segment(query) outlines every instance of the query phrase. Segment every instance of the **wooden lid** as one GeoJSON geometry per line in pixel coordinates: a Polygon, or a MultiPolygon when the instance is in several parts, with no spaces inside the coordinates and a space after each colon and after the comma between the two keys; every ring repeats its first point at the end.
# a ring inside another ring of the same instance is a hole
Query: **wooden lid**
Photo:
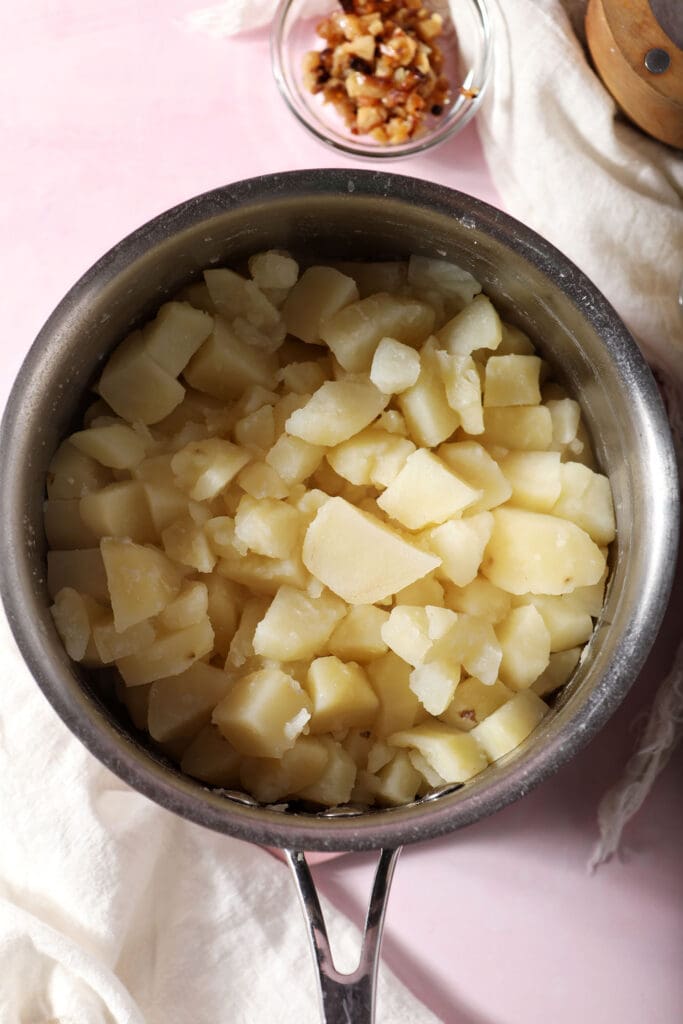
{"type": "Polygon", "coordinates": [[[626,114],[641,128],[658,139],[675,147],[683,148],[683,0],[589,0],[586,18],[586,31],[589,48],[596,68],[604,83],[626,114]]]}

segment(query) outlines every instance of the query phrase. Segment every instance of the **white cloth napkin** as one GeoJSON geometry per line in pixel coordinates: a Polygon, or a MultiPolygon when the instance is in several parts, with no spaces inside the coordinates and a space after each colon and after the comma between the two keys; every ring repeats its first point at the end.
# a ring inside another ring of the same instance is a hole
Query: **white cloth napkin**
{"type": "MultiPolygon", "coordinates": [[[[303,920],[288,869],[265,851],[187,823],[136,793],[98,763],[66,729],[44,699],[19,656],[0,609],[0,974],[0,1023],[5,1024],[318,1024],[313,965],[303,920]]],[[[436,1020],[384,967],[380,973],[379,1020],[403,1024],[436,1024],[436,1020]]],[[[356,929],[339,914],[324,906],[340,969],[354,968],[360,941],[356,929]]]]}

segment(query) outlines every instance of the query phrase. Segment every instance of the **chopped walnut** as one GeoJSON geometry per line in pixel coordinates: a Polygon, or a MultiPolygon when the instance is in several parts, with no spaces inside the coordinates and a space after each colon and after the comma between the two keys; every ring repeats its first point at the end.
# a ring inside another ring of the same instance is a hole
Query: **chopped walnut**
{"type": "Polygon", "coordinates": [[[407,141],[418,131],[426,115],[440,116],[449,104],[451,94],[449,84],[443,73],[443,54],[435,41],[443,29],[443,17],[428,9],[421,0],[340,0],[341,10],[334,12],[317,26],[317,33],[327,44],[322,50],[306,53],[303,66],[304,84],[313,94],[322,93],[324,100],[333,104],[353,134],[368,134],[381,144],[399,144],[407,141]]]}

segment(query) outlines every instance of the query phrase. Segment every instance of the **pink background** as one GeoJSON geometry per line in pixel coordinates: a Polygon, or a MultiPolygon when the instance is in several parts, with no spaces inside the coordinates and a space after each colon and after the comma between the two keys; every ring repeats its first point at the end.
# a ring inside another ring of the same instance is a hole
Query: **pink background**
{"type": "MultiPolygon", "coordinates": [[[[127,0],[106,4],[83,0],[26,0],[5,6],[0,65],[3,130],[1,225],[4,330],[0,342],[0,405],[37,330],[71,283],[112,244],[153,215],[193,194],[252,175],[288,169],[344,165],[344,161],[308,138],[286,111],[270,75],[267,32],[261,31],[226,41],[187,31],[182,19],[195,8],[189,0],[127,0]]],[[[446,1024],[676,1024],[683,1019],[683,819],[680,796],[682,753],[672,759],[647,804],[627,829],[624,858],[589,876],[585,866],[596,835],[596,806],[601,795],[619,776],[633,741],[635,715],[649,700],[680,634],[680,611],[671,614],[646,669],[624,706],[596,741],[551,780],[520,803],[458,835],[405,850],[399,863],[387,920],[385,958],[396,973],[446,1024]]],[[[435,180],[497,203],[473,125],[434,154],[395,164],[400,173],[435,180]]],[[[363,914],[375,858],[371,855],[351,855],[315,867],[320,890],[352,917],[363,914]]]]}

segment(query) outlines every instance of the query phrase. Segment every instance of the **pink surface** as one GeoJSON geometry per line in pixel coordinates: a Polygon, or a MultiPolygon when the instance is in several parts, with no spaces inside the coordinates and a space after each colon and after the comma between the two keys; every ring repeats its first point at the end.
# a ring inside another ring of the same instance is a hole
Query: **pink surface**
{"type": "MultiPolygon", "coordinates": [[[[29,0],[6,6],[0,72],[3,94],[3,186],[0,213],[3,239],[3,335],[0,344],[0,405],[35,333],[65,291],[87,267],[124,234],[175,202],[220,184],[271,171],[320,166],[351,166],[307,137],[285,110],[270,76],[267,34],[259,31],[235,40],[218,40],[186,31],[181,19],[194,8],[190,0],[121,0],[113,6],[76,0],[29,0]]],[[[406,850],[399,865],[389,911],[385,949],[387,962],[446,1024],[643,1024],[674,1024],[683,1019],[683,928],[681,754],[669,764],[652,797],[627,832],[628,856],[588,877],[585,866],[596,833],[595,814],[598,797],[619,775],[632,742],[634,713],[647,701],[680,632],[678,611],[628,702],[596,741],[553,779],[520,803],[456,836],[406,850]]],[[[433,154],[388,167],[401,173],[431,179],[496,202],[473,126],[433,154]]],[[[322,891],[349,914],[360,914],[368,894],[374,858],[364,855],[338,858],[314,869],[322,891]]]]}

